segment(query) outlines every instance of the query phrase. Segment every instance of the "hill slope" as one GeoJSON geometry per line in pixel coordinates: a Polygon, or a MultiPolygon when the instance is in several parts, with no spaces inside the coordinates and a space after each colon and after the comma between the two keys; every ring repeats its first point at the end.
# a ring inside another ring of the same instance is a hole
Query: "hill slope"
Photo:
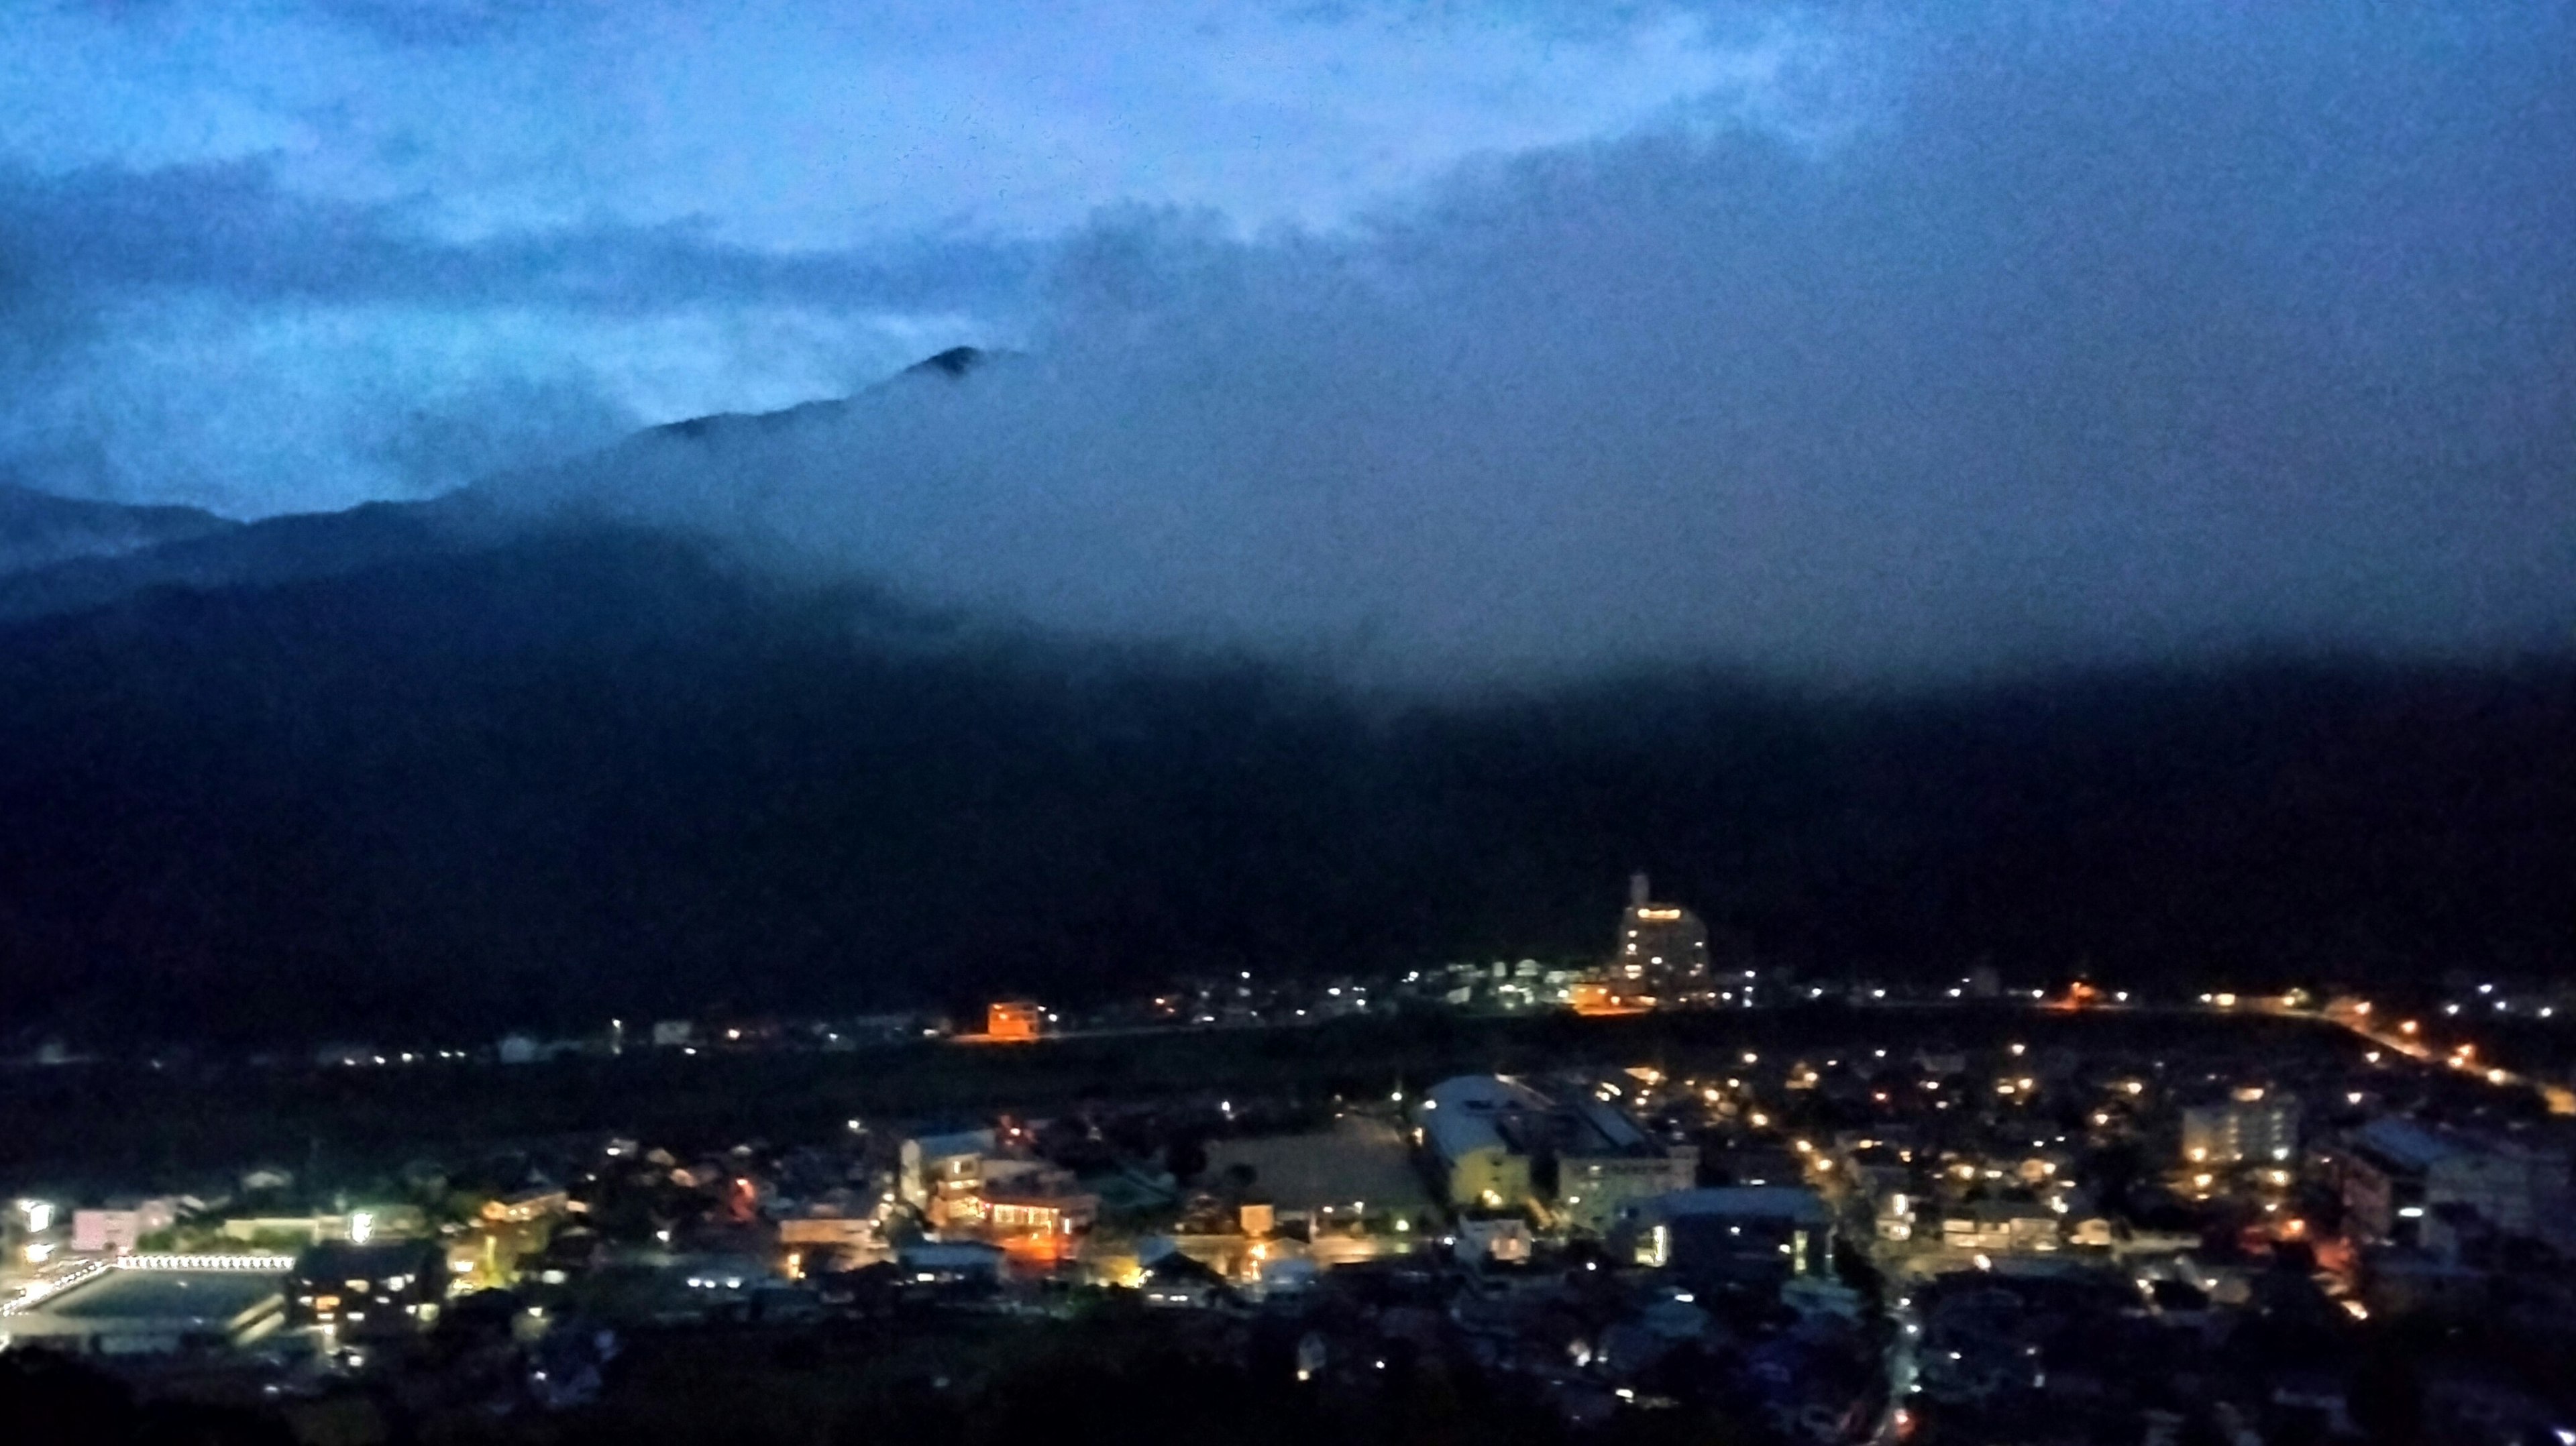
{"type": "Polygon", "coordinates": [[[911,613],[859,592],[796,591],[742,575],[703,549],[647,533],[583,525],[268,586],[161,591],[0,631],[0,1012],[121,1031],[455,1036],[706,1006],[852,1008],[1017,987],[1073,998],[1190,971],[1333,968],[1594,950],[1632,865],[1709,914],[1734,949],[1805,966],[1954,972],[1980,957],[2033,972],[2406,974],[2457,965],[2574,968],[2565,888],[2576,856],[2576,668],[2470,673],[2274,667],[2059,680],[1944,696],[1816,703],[1712,678],[1629,681],[1473,706],[1364,707],[1323,686],[1240,661],[1034,640],[911,613]]]}
{"type": "Polygon", "coordinates": [[[195,508],[168,506],[134,506],[66,498],[0,482],[0,577],[86,558],[111,557],[230,531],[241,525],[195,508]]]}

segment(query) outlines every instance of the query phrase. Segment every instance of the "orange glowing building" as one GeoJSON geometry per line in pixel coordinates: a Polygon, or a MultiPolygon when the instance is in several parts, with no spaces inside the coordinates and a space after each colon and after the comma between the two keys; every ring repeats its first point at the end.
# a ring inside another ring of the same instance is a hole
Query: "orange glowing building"
{"type": "Polygon", "coordinates": [[[992,1002],[988,1010],[987,1037],[994,1042],[1027,1042],[1037,1040],[1042,1033],[1045,1020],[1044,1010],[1036,1003],[1025,1000],[992,1002]]]}

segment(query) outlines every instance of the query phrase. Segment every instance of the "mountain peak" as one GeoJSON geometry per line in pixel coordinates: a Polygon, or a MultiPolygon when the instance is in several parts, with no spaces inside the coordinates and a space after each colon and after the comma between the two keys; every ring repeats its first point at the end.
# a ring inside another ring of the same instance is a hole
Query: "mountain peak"
{"type": "Polygon", "coordinates": [[[934,373],[952,377],[961,377],[993,359],[996,354],[970,345],[961,345],[943,351],[905,368],[904,375],[934,373]]]}

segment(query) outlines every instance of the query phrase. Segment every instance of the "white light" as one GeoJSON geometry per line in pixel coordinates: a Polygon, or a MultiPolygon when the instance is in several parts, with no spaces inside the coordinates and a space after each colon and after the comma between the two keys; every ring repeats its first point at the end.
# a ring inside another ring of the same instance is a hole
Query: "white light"
{"type": "Polygon", "coordinates": [[[349,1239],[354,1244],[363,1245],[372,1237],[376,1218],[370,1212],[360,1211],[352,1214],[349,1218],[349,1239]]]}
{"type": "Polygon", "coordinates": [[[26,1227],[29,1233],[41,1233],[49,1228],[53,1219],[54,1207],[48,1202],[33,1200],[21,1200],[18,1205],[26,1221],[26,1227]]]}

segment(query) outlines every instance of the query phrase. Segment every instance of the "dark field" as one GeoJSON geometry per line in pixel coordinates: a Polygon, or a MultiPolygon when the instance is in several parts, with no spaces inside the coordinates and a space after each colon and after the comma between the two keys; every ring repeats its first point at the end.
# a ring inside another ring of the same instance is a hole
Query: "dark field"
{"type": "Polygon", "coordinates": [[[2302,1051],[2350,1051],[2360,1046],[2333,1026],[2289,1018],[2172,1013],[2058,1014],[2009,1007],[1862,1010],[1819,1008],[1585,1019],[1572,1016],[1375,1018],[1268,1030],[1183,1031],[1066,1039],[1007,1049],[926,1042],[846,1054],[773,1053],[684,1057],[668,1050],[513,1067],[458,1063],[362,1068],[189,1071],[90,1066],[24,1071],[0,1078],[0,1175],[92,1189],[179,1188],[264,1163],[283,1165],[322,1183],[357,1183],[423,1157],[454,1161],[584,1135],[622,1134],[694,1150],[756,1139],[782,1144],[837,1138],[852,1117],[880,1126],[982,1117],[997,1111],[1051,1114],[1086,1102],[1212,1104],[1221,1094],[1324,1107],[1338,1097],[1381,1099],[1398,1083],[1417,1086],[1457,1072],[1651,1064],[1683,1075],[1740,1061],[1741,1052],[1843,1047],[1970,1048],[2013,1040],[2145,1053],[2215,1050],[2282,1063],[2302,1051]]]}

